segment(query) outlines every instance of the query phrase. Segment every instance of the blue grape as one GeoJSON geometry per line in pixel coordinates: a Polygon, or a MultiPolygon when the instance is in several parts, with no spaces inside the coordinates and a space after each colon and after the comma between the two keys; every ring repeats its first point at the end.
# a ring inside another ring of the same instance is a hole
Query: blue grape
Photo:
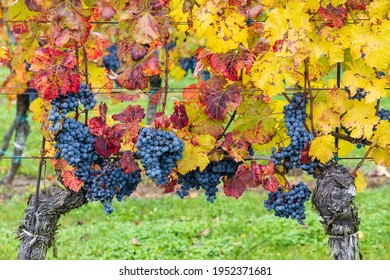
{"type": "Polygon", "coordinates": [[[178,196],[183,199],[185,197],[189,195],[189,190],[193,188],[197,190],[201,188],[205,190],[206,200],[212,203],[217,199],[216,193],[218,192],[218,186],[221,181],[221,177],[225,176],[229,178],[233,177],[236,173],[240,163],[238,163],[233,160],[229,159],[230,160],[224,160],[217,162],[211,162],[202,172],[198,168],[185,174],[178,174],[178,182],[181,186],[181,189],[177,191],[178,196]]]}
{"type": "Polygon", "coordinates": [[[106,50],[110,53],[107,55],[103,56],[103,65],[108,69],[114,71],[112,72],[116,72],[120,66],[120,61],[117,55],[117,45],[115,44],[113,45],[112,45],[106,50]]]}
{"type": "Polygon", "coordinates": [[[81,123],[75,120],[70,118],[66,118],[64,122],[62,130],[56,135],[55,139],[57,142],[54,147],[58,149],[59,154],[66,160],[68,164],[74,167],[81,168],[85,166],[90,166],[93,161],[98,159],[98,155],[94,148],[94,138],[89,131],[88,127],[81,123]]]}
{"type": "Polygon", "coordinates": [[[120,166],[119,161],[114,161],[110,163],[104,161],[101,165],[101,170],[96,170],[90,169],[87,171],[88,177],[83,187],[87,190],[86,196],[91,202],[96,201],[100,201],[103,205],[107,215],[113,213],[112,204],[114,197],[120,202],[126,196],[130,196],[136,189],[141,179],[140,170],[137,170],[126,174],[120,166]]]}
{"type": "Polygon", "coordinates": [[[378,116],[381,120],[390,121],[390,111],[385,109],[382,109],[378,111],[378,116]]]}
{"type": "Polygon", "coordinates": [[[306,219],[304,203],[309,200],[311,194],[311,190],[302,182],[300,182],[296,185],[292,185],[292,189],[288,192],[283,191],[280,187],[274,193],[270,192],[268,194],[268,199],[264,201],[264,207],[269,211],[274,210],[274,215],[278,217],[283,217],[287,218],[296,219],[298,223],[303,224],[303,221],[306,219]]]}
{"type": "Polygon", "coordinates": [[[150,127],[140,129],[136,146],[138,150],[137,154],[141,157],[141,161],[146,171],[146,175],[153,180],[154,180],[157,185],[162,185],[168,182],[168,177],[176,163],[176,162],[182,158],[184,147],[183,141],[175,136],[174,132],[165,132],[161,130],[156,130],[150,127]]]}
{"type": "Polygon", "coordinates": [[[295,93],[289,103],[289,104],[285,106],[283,111],[285,119],[285,123],[287,130],[287,134],[290,138],[290,145],[286,147],[281,147],[277,152],[275,148],[272,148],[271,160],[276,165],[284,165],[286,171],[290,170],[294,167],[299,168],[306,171],[310,174],[314,174],[318,165],[318,161],[311,161],[307,163],[303,163],[301,160],[301,151],[305,149],[306,145],[310,144],[310,141],[314,138],[312,134],[303,127],[307,117],[306,110],[307,100],[304,94],[300,93],[295,93]]]}
{"type": "Polygon", "coordinates": [[[65,118],[68,113],[74,111],[79,105],[79,100],[86,110],[90,110],[95,106],[97,102],[94,96],[94,93],[89,90],[88,86],[84,83],[82,83],[78,92],[76,93],[71,93],[69,92],[65,95],[60,95],[56,98],[51,101],[52,108],[50,112],[49,119],[51,123],[50,130],[54,132],[58,132],[61,128],[61,123],[65,118]]]}
{"type": "Polygon", "coordinates": [[[179,60],[181,69],[182,68],[188,75],[188,72],[190,69],[193,74],[196,67],[197,63],[196,57],[194,56],[190,57],[180,58],[179,60]]]}

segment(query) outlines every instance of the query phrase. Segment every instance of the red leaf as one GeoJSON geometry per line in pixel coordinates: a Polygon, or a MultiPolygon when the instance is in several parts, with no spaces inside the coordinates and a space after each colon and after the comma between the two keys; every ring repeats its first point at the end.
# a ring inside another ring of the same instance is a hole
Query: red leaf
{"type": "Polygon", "coordinates": [[[92,26],[90,22],[89,23],[90,15],[84,12],[83,6],[80,0],[74,0],[70,1],[56,1],[52,8],[48,13],[53,18],[50,33],[52,42],[57,46],[73,49],[83,46],[87,40],[92,26]]]}
{"type": "Polygon", "coordinates": [[[243,164],[238,167],[238,170],[235,176],[229,179],[224,180],[224,192],[227,196],[231,196],[236,198],[237,199],[241,196],[248,186],[252,185],[252,173],[251,171],[246,164],[243,164]]]}
{"type": "Polygon", "coordinates": [[[130,51],[132,60],[137,61],[138,61],[144,58],[148,51],[146,47],[141,44],[137,43],[135,43],[130,47],[130,51]]]}
{"type": "Polygon", "coordinates": [[[183,88],[183,99],[189,101],[193,100],[194,99],[199,97],[200,95],[200,91],[198,90],[198,86],[196,84],[192,84],[192,85],[187,86],[183,88]]]}
{"type": "Polygon", "coordinates": [[[144,89],[148,87],[149,81],[149,76],[156,75],[160,74],[160,68],[158,62],[158,57],[156,51],[141,61],[135,61],[123,72],[117,77],[117,81],[119,86],[130,90],[139,89],[144,89]]]}
{"type": "Polygon", "coordinates": [[[91,118],[88,122],[88,126],[91,133],[97,136],[99,136],[103,135],[103,131],[106,127],[106,124],[102,117],[99,116],[91,118]]]}
{"type": "Polygon", "coordinates": [[[74,93],[78,92],[80,85],[80,76],[76,73],[72,72],[74,65],[75,67],[76,59],[71,54],[70,52],[63,52],[60,50],[49,47],[47,48],[41,48],[37,50],[31,64],[30,70],[34,72],[34,78],[32,81],[33,85],[32,86],[42,93],[43,100],[51,100],[56,98],[61,94],[66,94],[70,92],[74,93]]]}
{"type": "Polygon", "coordinates": [[[95,32],[91,32],[85,45],[86,49],[87,55],[88,60],[94,60],[102,56],[103,54],[103,50],[105,49],[106,45],[106,41],[104,37],[99,33],[95,32]]]}
{"type": "Polygon", "coordinates": [[[275,166],[272,162],[268,162],[268,164],[264,166],[253,161],[252,161],[251,165],[251,169],[253,173],[254,179],[255,177],[254,181],[258,184],[263,184],[263,188],[269,191],[274,192],[278,189],[279,185],[279,183],[274,175],[275,173],[275,166]]]}
{"type": "Polygon", "coordinates": [[[244,159],[242,158],[249,156],[249,149],[250,143],[248,142],[244,139],[243,138],[233,139],[233,134],[230,132],[226,134],[222,147],[224,151],[225,151],[231,156],[238,162],[242,160],[244,159]]]}
{"type": "Polygon", "coordinates": [[[300,157],[299,159],[301,163],[306,164],[310,164],[311,160],[311,158],[309,154],[310,148],[310,144],[308,141],[305,145],[304,149],[302,149],[300,153],[300,157]]]}
{"type": "Polygon", "coordinates": [[[169,127],[170,125],[170,121],[168,117],[161,112],[157,112],[154,119],[154,120],[152,124],[152,128],[153,127],[157,129],[164,129],[169,127]]]}
{"type": "Polygon", "coordinates": [[[145,116],[144,109],[138,105],[134,106],[130,105],[127,107],[120,113],[112,116],[113,119],[119,121],[124,124],[125,132],[125,137],[124,137],[126,140],[124,144],[134,143],[137,141],[138,135],[139,125],[142,120],[145,116]]]}
{"type": "Polygon", "coordinates": [[[67,165],[68,167],[68,164],[62,157],[58,159],[51,159],[51,163],[54,169],[59,170],[64,170],[67,165]]]}
{"type": "Polygon", "coordinates": [[[277,177],[271,176],[267,178],[264,178],[263,183],[263,188],[269,191],[274,193],[278,188],[279,187],[279,183],[276,178],[277,177]]]}
{"type": "Polygon", "coordinates": [[[125,151],[121,159],[121,166],[125,173],[127,174],[135,171],[140,169],[139,168],[138,163],[135,161],[133,153],[130,151],[125,151]]]}
{"type": "Polygon", "coordinates": [[[335,7],[331,4],[328,4],[326,8],[323,8],[321,5],[317,12],[322,15],[323,18],[326,25],[330,27],[336,27],[340,28],[344,26],[347,20],[348,16],[348,12],[346,8],[342,6],[335,7]]]}
{"type": "Polygon", "coordinates": [[[83,181],[79,179],[74,175],[74,170],[75,172],[76,168],[71,168],[73,169],[63,171],[62,176],[64,184],[66,187],[74,191],[74,192],[78,192],[81,187],[83,183],[83,181]]]}
{"type": "Polygon", "coordinates": [[[370,1],[368,0],[347,0],[346,2],[346,6],[353,10],[365,10],[370,1]]]}
{"type": "Polygon", "coordinates": [[[181,129],[184,127],[188,125],[188,121],[189,121],[184,104],[175,104],[173,113],[170,117],[170,121],[173,125],[173,128],[177,129],[181,129]]]}
{"type": "Polygon", "coordinates": [[[246,74],[248,74],[252,66],[255,59],[254,55],[246,48],[241,47],[238,52],[234,51],[230,51],[226,53],[220,53],[212,54],[210,60],[210,64],[216,73],[221,73],[223,77],[233,81],[239,81],[240,77],[239,78],[238,72],[242,69],[244,69],[246,74]]]}
{"type": "Polygon", "coordinates": [[[227,86],[227,88],[224,88],[227,82],[225,78],[218,76],[214,76],[201,85],[200,89],[202,94],[201,97],[201,101],[206,107],[205,112],[208,117],[214,120],[224,120],[230,109],[232,110],[237,109],[240,104],[242,100],[241,94],[242,88],[241,84],[237,83],[227,86]]]}
{"type": "Polygon", "coordinates": [[[164,90],[165,89],[161,88],[153,94],[149,101],[150,104],[152,105],[156,105],[160,103],[162,95],[162,93],[164,90]]]}
{"type": "Polygon", "coordinates": [[[139,123],[145,116],[144,109],[138,105],[135,106],[129,105],[120,113],[112,116],[113,119],[121,122],[125,124],[129,124],[132,125],[135,123],[139,123]]]}
{"type": "Polygon", "coordinates": [[[171,192],[175,191],[175,187],[177,184],[177,179],[173,179],[171,175],[169,177],[169,182],[163,185],[160,185],[157,187],[163,189],[163,193],[162,191],[163,194],[169,193],[173,193],[171,192]]]}

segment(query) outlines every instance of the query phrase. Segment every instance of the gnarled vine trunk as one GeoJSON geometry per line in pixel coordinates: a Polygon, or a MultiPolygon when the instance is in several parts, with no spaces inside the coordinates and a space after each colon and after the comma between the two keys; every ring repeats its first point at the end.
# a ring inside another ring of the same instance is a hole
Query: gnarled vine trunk
{"type": "Polygon", "coordinates": [[[321,223],[323,224],[325,232],[329,237],[329,244],[334,260],[355,260],[359,258],[358,230],[360,221],[358,217],[358,210],[354,202],[356,194],[356,189],[353,176],[345,167],[333,162],[329,162],[323,169],[318,179],[316,187],[314,191],[312,200],[315,208],[321,216],[321,223]]]}
{"type": "Polygon", "coordinates": [[[58,227],[58,222],[61,216],[87,203],[83,189],[76,193],[68,189],[65,189],[58,186],[51,186],[39,192],[37,213],[35,211],[36,207],[35,202],[35,195],[32,195],[29,200],[22,223],[17,230],[18,237],[22,243],[19,245],[18,260],[24,260],[28,259],[35,260],[41,260],[45,259],[48,249],[53,246],[55,250],[55,237],[58,227]]]}

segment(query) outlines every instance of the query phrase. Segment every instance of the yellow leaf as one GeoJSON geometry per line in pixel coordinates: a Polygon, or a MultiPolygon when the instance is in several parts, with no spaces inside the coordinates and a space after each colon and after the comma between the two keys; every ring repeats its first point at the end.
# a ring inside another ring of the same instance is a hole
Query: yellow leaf
{"type": "Polygon", "coordinates": [[[363,101],[353,100],[353,107],[349,110],[347,112],[342,118],[342,125],[350,131],[350,136],[354,138],[359,138],[363,137],[369,140],[372,136],[374,126],[378,123],[379,119],[375,114],[375,103],[370,103],[368,104],[363,101]]]}
{"type": "Polygon", "coordinates": [[[367,185],[365,178],[363,173],[357,170],[355,180],[355,185],[357,192],[363,192],[365,189],[367,185]]]}
{"type": "Polygon", "coordinates": [[[288,20],[285,15],[285,10],[281,8],[274,8],[268,15],[268,17],[264,25],[264,30],[266,34],[269,34],[266,39],[270,41],[270,45],[273,46],[277,40],[279,40],[283,39],[285,33],[287,33],[288,29],[288,20]]]}
{"type": "Polygon", "coordinates": [[[376,129],[374,133],[374,135],[371,140],[373,144],[382,148],[385,149],[388,147],[390,147],[390,122],[388,121],[384,121],[382,120],[376,127],[376,129]]]}
{"type": "Polygon", "coordinates": [[[108,77],[106,72],[106,68],[102,67],[98,67],[95,63],[89,62],[88,64],[89,82],[94,89],[102,89],[103,92],[108,93],[112,87],[113,86],[113,82],[108,77]]]}
{"type": "Polygon", "coordinates": [[[245,25],[245,17],[238,11],[237,7],[230,6],[227,1],[221,0],[209,0],[202,6],[198,10],[193,12],[193,26],[196,31],[197,38],[205,37],[207,39],[206,46],[213,52],[225,52],[233,49],[237,49],[238,45],[241,44],[247,47],[248,31],[245,25]]]}
{"type": "Polygon", "coordinates": [[[193,145],[192,141],[186,141],[184,147],[183,158],[179,160],[177,164],[179,173],[185,174],[199,167],[202,172],[210,162],[209,157],[208,159],[208,154],[215,146],[216,141],[214,137],[208,134],[205,134],[200,136],[197,140],[197,145],[193,145]]]}
{"type": "Polygon", "coordinates": [[[388,148],[378,148],[374,147],[371,153],[371,157],[372,156],[374,163],[375,163],[382,166],[389,167],[390,167],[390,147],[388,148]]]}
{"type": "Polygon", "coordinates": [[[347,111],[353,106],[353,103],[349,100],[348,95],[346,92],[336,87],[334,87],[329,93],[326,97],[327,97],[327,103],[329,108],[340,115],[344,114],[347,111]]]}
{"type": "Polygon", "coordinates": [[[331,135],[323,135],[325,136],[320,136],[315,138],[312,142],[311,144],[309,153],[312,158],[316,158],[321,161],[320,162],[324,164],[328,162],[333,156],[336,151],[335,144],[335,140],[333,136],[331,135]]]}
{"type": "Polygon", "coordinates": [[[377,0],[373,0],[366,8],[366,11],[368,11],[370,20],[375,23],[377,22],[377,19],[382,19],[389,18],[390,16],[390,1],[377,0]]]}
{"type": "Polygon", "coordinates": [[[312,105],[314,105],[314,111],[313,113],[315,128],[321,132],[325,134],[329,133],[335,129],[333,128],[339,127],[340,125],[340,114],[336,113],[329,109],[327,104],[323,102],[316,102],[312,105]]]}
{"type": "Polygon", "coordinates": [[[40,123],[42,118],[42,115],[44,111],[44,104],[43,100],[39,97],[38,97],[30,104],[29,108],[32,113],[33,113],[32,118],[33,121],[37,123],[40,123]]]}
{"type": "Polygon", "coordinates": [[[338,148],[339,146],[338,154],[340,158],[346,157],[353,151],[355,146],[351,143],[347,141],[340,139],[338,141],[338,148]]]}
{"type": "Polygon", "coordinates": [[[179,65],[176,65],[169,73],[171,76],[175,81],[179,81],[183,79],[183,76],[184,78],[186,74],[186,70],[185,72],[179,65]]]}

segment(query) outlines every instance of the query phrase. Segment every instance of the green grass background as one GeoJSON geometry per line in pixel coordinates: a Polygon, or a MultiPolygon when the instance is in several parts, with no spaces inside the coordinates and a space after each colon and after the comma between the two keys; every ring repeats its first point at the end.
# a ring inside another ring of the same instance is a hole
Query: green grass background
{"type": "MultiPolygon", "coordinates": [[[[91,203],[72,211],[61,219],[57,243],[59,259],[73,260],[102,259],[158,260],[181,259],[197,260],[212,259],[275,259],[279,260],[296,259],[331,259],[327,246],[327,239],[318,220],[319,218],[308,201],[306,205],[308,217],[304,228],[294,220],[274,217],[272,213],[266,211],[262,204],[267,194],[259,192],[248,191],[238,200],[220,195],[214,204],[209,204],[201,192],[198,197],[181,200],[176,196],[169,195],[158,198],[129,198],[120,203],[114,203],[114,213],[106,216],[100,203],[91,203]]],[[[368,190],[357,194],[357,203],[361,220],[360,231],[360,248],[364,259],[390,259],[390,185],[380,188],[368,190]]],[[[15,231],[21,220],[26,203],[26,197],[17,197],[0,206],[0,259],[16,259],[18,244],[15,231]]],[[[48,259],[53,259],[52,251],[48,253],[48,259]]]]}

